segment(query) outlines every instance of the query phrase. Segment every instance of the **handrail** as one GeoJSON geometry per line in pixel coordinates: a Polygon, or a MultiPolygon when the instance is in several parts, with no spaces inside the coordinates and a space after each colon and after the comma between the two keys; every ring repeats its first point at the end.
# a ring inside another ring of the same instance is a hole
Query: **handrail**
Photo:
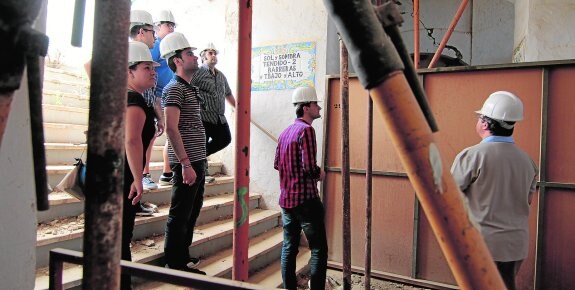
{"type": "MultiPolygon", "coordinates": [[[[155,266],[121,260],[121,272],[132,276],[143,277],[150,280],[181,286],[193,287],[195,289],[210,289],[233,290],[247,289],[260,290],[269,288],[249,283],[235,281],[217,277],[211,277],[155,266]]],[[[59,248],[50,251],[49,260],[49,290],[59,290],[63,289],[62,276],[63,266],[63,262],[81,265],[83,262],[83,256],[82,252],[59,248]]]]}

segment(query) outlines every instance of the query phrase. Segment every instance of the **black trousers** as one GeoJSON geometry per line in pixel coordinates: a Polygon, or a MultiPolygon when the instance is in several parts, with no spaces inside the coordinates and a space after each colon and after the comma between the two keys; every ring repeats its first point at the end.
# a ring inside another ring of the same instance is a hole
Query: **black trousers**
{"type": "Polygon", "coordinates": [[[231,135],[228,123],[220,124],[221,123],[216,124],[207,122],[203,122],[205,130],[206,138],[206,146],[207,156],[208,156],[221,150],[231,143],[231,135]]]}

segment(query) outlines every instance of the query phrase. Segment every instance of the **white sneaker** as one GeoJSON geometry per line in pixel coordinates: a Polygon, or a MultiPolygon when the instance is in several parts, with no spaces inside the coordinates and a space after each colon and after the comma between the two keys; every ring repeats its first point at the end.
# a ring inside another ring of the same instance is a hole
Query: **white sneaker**
{"type": "Polygon", "coordinates": [[[143,175],[142,182],[144,190],[154,190],[158,188],[158,186],[152,179],[150,174],[148,173],[143,175]]]}

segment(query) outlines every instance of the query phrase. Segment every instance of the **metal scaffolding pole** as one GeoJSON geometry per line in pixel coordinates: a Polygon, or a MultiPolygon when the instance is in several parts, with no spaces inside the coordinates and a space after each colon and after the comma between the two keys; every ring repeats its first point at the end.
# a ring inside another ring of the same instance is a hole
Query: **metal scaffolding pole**
{"type": "Polygon", "coordinates": [[[234,211],[233,218],[234,222],[233,243],[233,260],[232,277],[234,280],[247,281],[248,275],[249,220],[249,187],[250,137],[251,95],[251,55],[252,41],[251,37],[252,27],[252,0],[239,0],[239,22],[238,65],[238,95],[236,107],[236,133],[235,146],[236,150],[235,159],[235,184],[234,211]]]}
{"type": "Polygon", "coordinates": [[[348,66],[348,53],[343,40],[340,39],[340,82],[341,102],[342,134],[342,188],[343,210],[343,289],[347,290],[351,289],[351,231],[350,196],[350,171],[349,148],[349,89],[348,66]]]}
{"type": "Polygon", "coordinates": [[[126,110],[128,33],[130,9],[130,0],[100,0],[95,3],[94,43],[93,47],[89,112],[86,188],[84,245],[83,289],[119,289],[120,269],[123,194],[124,162],[124,134],[125,128],[124,115],[126,110]]]}
{"type": "Polygon", "coordinates": [[[448,29],[437,50],[428,66],[428,68],[433,68],[436,64],[440,57],[456,26],[467,5],[469,1],[470,0],[463,0],[458,9],[448,29]]]}

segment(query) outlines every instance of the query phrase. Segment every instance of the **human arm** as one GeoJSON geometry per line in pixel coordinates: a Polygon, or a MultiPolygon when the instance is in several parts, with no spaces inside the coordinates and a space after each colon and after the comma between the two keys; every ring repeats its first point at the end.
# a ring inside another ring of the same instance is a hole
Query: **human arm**
{"type": "Polygon", "coordinates": [[[165,128],[164,116],[161,108],[160,101],[160,97],[156,97],[154,105],[154,110],[156,114],[157,123],[156,125],[157,129],[156,134],[157,137],[161,136],[164,132],[165,128]]]}
{"type": "Polygon", "coordinates": [[[178,126],[180,115],[180,108],[176,106],[166,106],[164,112],[164,116],[166,127],[166,133],[172,147],[177,158],[180,162],[182,166],[182,170],[183,182],[190,185],[194,184],[196,180],[196,174],[194,170],[190,165],[191,165],[189,158],[185,150],[178,126]]]}
{"type": "Polygon", "coordinates": [[[321,179],[321,168],[317,164],[316,158],[317,150],[315,132],[312,126],[303,129],[300,138],[301,157],[302,169],[306,173],[311,177],[315,179],[321,179]]]}
{"type": "Polygon", "coordinates": [[[84,64],[84,68],[86,72],[89,79],[91,78],[91,60],[90,60],[84,64]]]}
{"type": "Polygon", "coordinates": [[[146,117],[144,110],[137,106],[128,106],[126,113],[126,120],[125,141],[126,155],[132,175],[134,180],[131,186],[128,198],[132,200],[132,204],[137,204],[141,199],[143,192],[143,186],[141,180],[143,169],[143,144],[141,136],[146,117]]]}
{"type": "Polygon", "coordinates": [[[451,173],[453,177],[455,182],[458,186],[461,192],[465,193],[471,184],[477,177],[476,171],[474,168],[474,162],[471,160],[467,150],[464,150],[457,155],[454,160],[451,169],[451,173]]]}
{"type": "Polygon", "coordinates": [[[236,101],[233,95],[233,94],[229,93],[231,94],[226,95],[226,97],[225,97],[228,103],[235,109],[236,107],[236,101]]]}

